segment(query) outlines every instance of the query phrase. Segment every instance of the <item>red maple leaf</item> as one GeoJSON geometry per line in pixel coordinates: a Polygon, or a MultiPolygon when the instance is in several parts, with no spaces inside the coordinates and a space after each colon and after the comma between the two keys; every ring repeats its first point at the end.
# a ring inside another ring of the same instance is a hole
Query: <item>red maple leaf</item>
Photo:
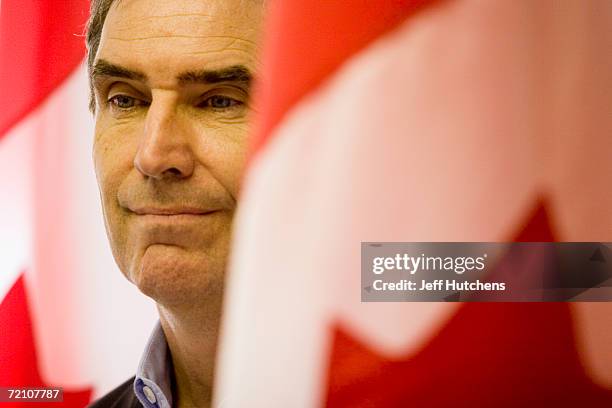
{"type": "MultiPolygon", "coordinates": [[[[24,278],[22,273],[0,305],[0,387],[44,387],[61,386],[54,384],[48,384],[41,378],[38,368],[38,362],[26,292],[24,282],[24,278]]],[[[92,388],[81,390],[64,390],[62,403],[37,403],[13,402],[0,404],[4,408],[11,408],[34,407],[41,408],[45,406],[78,408],[85,407],[91,400],[92,388]]]]}
{"type": "MultiPolygon", "coordinates": [[[[434,337],[418,351],[396,358],[386,356],[364,344],[340,324],[333,328],[333,341],[328,369],[326,406],[331,408],[476,407],[597,407],[612,406],[612,392],[597,385],[586,376],[577,353],[569,308],[566,303],[465,303],[434,337]]],[[[540,242],[555,241],[555,236],[545,204],[541,202],[513,240],[520,242],[540,242]]]]}

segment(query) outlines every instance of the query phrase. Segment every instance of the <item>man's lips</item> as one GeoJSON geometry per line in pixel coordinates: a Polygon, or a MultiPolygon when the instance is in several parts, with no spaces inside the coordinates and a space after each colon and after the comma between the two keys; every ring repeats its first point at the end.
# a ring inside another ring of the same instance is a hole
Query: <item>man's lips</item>
{"type": "Polygon", "coordinates": [[[218,210],[213,210],[198,208],[190,208],[180,207],[176,208],[156,207],[138,207],[130,210],[133,217],[134,227],[139,228],[142,233],[146,234],[151,242],[170,244],[184,241],[188,237],[192,236],[193,229],[196,228],[201,231],[203,227],[212,225],[209,223],[215,220],[214,214],[218,214],[218,210]]]}
{"type": "Polygon", "coordinates": [[[188,207],[167,208],[153,207],[137,207],[135,208],[129,208],[130,211],[138,215],[147,215],[166,216],[189,215],[204,215],[209,214],[217,210],[211,209],[203,209],[188,207]]]}
{"type": "Polygon", "coordinates": [[[159,244],[164,245],[176,245],[184,247],[192,246],[199,242],[210,239],[211,234],[218,229],[223,222],[223,217],[215,216],[222,213],[222,209],[212,209],[188,207],[137,207],[133,206],[128,208],[129,214],[129,224],[130,232],[141,245],[147,246],[159,244]]]}

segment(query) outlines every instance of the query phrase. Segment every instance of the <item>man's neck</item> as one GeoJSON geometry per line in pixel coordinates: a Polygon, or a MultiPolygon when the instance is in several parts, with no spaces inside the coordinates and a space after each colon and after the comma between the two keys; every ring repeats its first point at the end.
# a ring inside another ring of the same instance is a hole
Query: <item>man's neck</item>
{"type": "Polygon", "coordinates": [[[209,407],[211,403],[216,350],[221,312],[221,301],[220,296],[218,300],[207,299],[206,305],[197,305],[165,307],[158,304],[161,325],[167,340],[172,357],[176,387],[173,393],[173,407],[184,408],[199,407],[209,407]]]}

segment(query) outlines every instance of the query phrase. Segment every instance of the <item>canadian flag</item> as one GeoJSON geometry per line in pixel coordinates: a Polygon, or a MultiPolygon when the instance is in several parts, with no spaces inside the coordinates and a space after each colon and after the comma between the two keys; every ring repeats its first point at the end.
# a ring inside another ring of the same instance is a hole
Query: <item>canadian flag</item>
{"type": "Polygon", "coordinates": [[[569,306],[565,304],[360,303],[360,242],[513,241],[612,241],[612,1],[546,1],[284,0],[270,4],[254,149],[241,198],[228,283],[216,396],[219,407],[544,407],[603,407],[612,404],[612,362],[609,342],[597,351],[595,339],[612,340],[609,304],[569,306]]]}
{"type": "MultiPolygon", "coordinates": [[[[52,406],[80,407],[134,375],[144,343],[155,322],[154,306],[124,280],[114,263],[106,240],[91,156],[93,136],[93,117],[88,111],[88,85],[84,58],[85,54],[84,31],[89,12],[89,2],[84,0],[1,0],[0,8],[0,387],[52,386],[64,388],[64,402],[52,406]]],[[[21,406],[25,404],[9,403],[2,407],[21,406]]]]}

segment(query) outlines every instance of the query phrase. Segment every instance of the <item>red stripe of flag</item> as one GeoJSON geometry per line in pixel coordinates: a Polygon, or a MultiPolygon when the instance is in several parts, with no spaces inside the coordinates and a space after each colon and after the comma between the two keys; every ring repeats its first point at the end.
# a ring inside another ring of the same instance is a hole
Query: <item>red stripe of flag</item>
{"type": "Polygon", "coordinates": [[[42,1],[36,0],[1,0],[0,18],[0,138],[14,125],[30,112],[68,76],[83,59],[85,52],[84,39],[83,35],[85,22],[88,16],[89,1],[83,0],[42,1]]]}

